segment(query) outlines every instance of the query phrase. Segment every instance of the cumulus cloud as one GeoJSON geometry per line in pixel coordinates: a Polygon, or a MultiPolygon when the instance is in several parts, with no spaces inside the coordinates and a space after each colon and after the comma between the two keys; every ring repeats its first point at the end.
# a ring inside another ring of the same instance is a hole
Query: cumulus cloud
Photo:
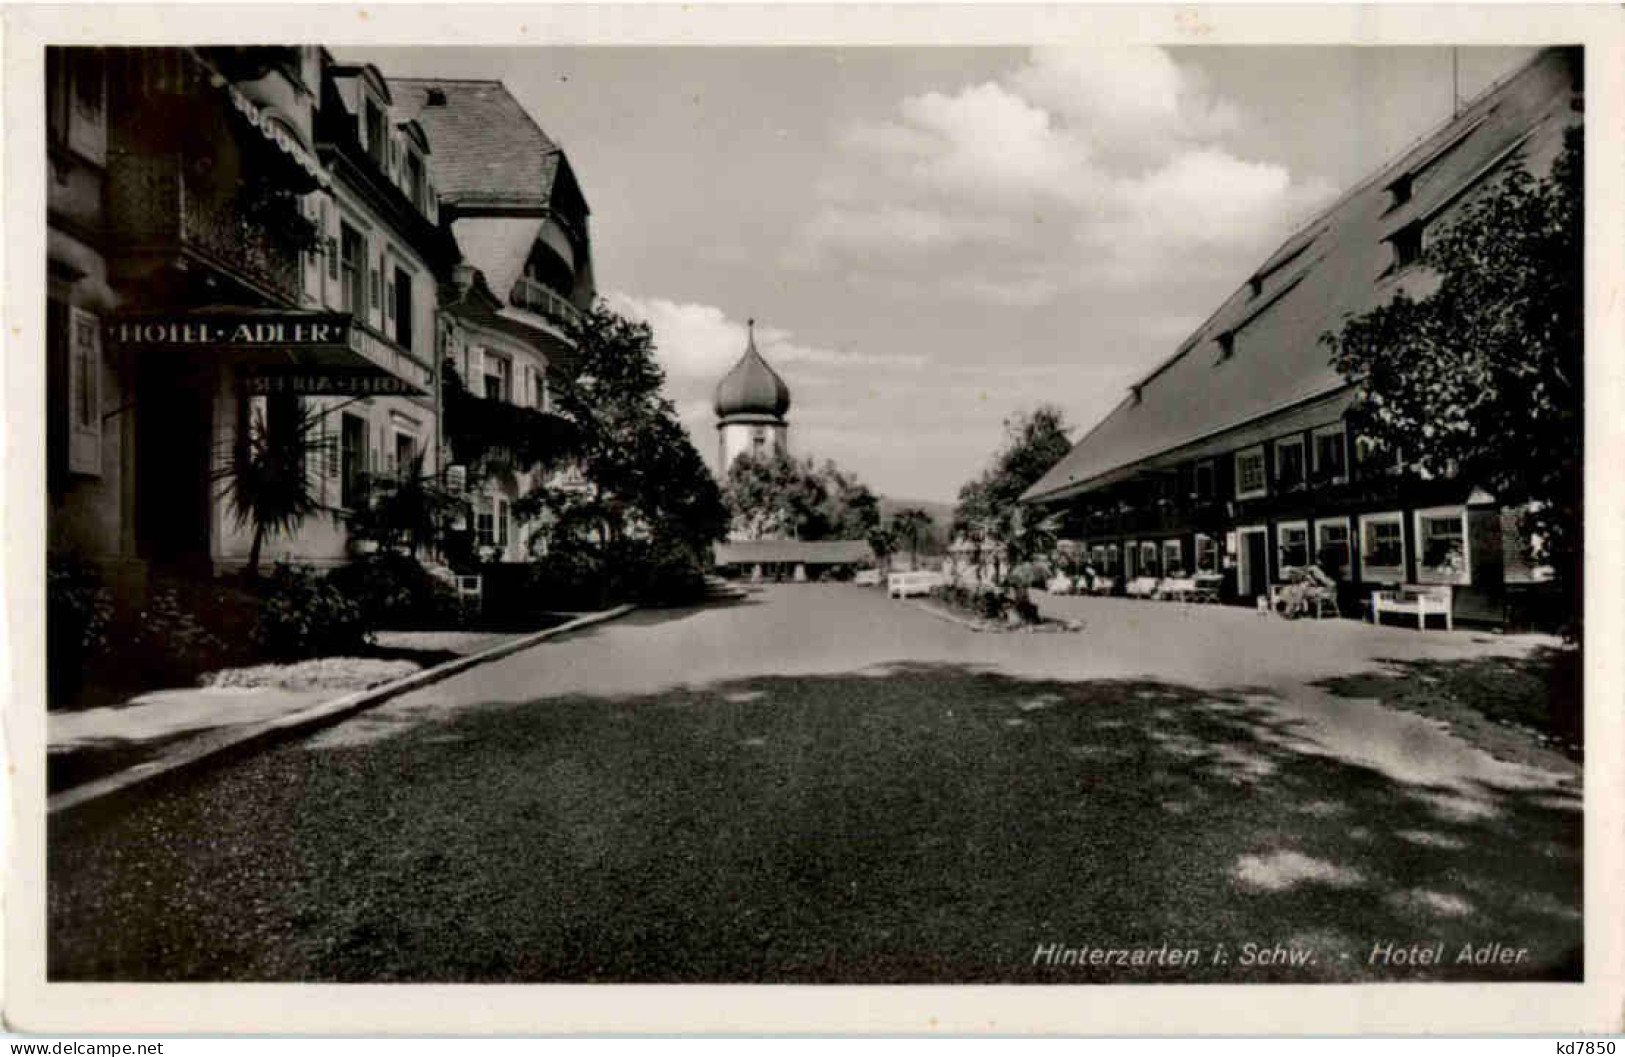
{"type": "Polygon", "coordinates": [[[1331,188],[1295,181],[1284,166],[1237,156],[1225,147],[1225,138],[1247,118],[1159,48],[1117,50],[1039,49],[1007,77],[950,91],[932,91],[902,99],[889,119],[849,127],[839,139],[847,168],[822,182],[822,202],[786,255],[786,263],[802,268],[847,267],[891,275],[906,284],[909,274],[930,266],[947,289],[998,306],[1033,306],[1054,300],[1083,283],[1131,284],[1201,270],[1240,269],[1330,196],[1331,188]]]}
{"type": "MultiPolygon", "coordinates": [[[[667,391],[692,439],[703,453],[710,453],[715,442],[712,397],[716,385],[743,353],[747,338],[746,320],[732,318],[719,306],[610,292],[604,298],[615,312],[648,323],[653,331],[657,358],[667,373],[667,391]]],[[[870,386],[908,378],[927,364],[925,356],[917,354],[875,354],[817,346],[798,341],[792,331],[759,325],[756,329],[757,347],[791,387],[797,423],[818,424],[837,430],[854,415],[851,404],[837,398],[810,403],[795,397],[842,385],[852,387],[860,377],[870,386]]]]}

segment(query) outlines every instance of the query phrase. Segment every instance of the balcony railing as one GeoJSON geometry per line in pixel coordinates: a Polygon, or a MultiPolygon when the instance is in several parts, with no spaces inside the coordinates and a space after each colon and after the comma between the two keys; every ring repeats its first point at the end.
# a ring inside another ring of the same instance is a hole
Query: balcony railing
{"type": "Polygon", "coordinates": [[[121,251],[185,252],[199,257],[218,270],[243,278],[293,302],[298,299],[301,287],[300,250],[276,231],[243,215],[232,196],[220,194],[189,173],[187,165],[179,155],[122,155],[110,162],[108,176],[108,199],[111,234],[121,251]]]}
{"type": "Polygon", "coordinates": [[[580,318],[580,311],[566,299],[542,283],[526,276],[520,276],[515,282],[510,294],[510,303],[517,307],[535,312],[552,321],[569,326],[577,325],[580,318]]]}

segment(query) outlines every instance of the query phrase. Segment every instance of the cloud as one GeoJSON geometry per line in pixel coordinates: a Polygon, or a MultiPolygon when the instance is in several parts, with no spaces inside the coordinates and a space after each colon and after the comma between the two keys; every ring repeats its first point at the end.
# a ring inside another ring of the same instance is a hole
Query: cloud
{"type": "Polygon", "coordinates": [[[1035,49],[1024,64],[1000,80],[902,98],[889,119],[850,126],[838,139],[843,166],[819,185],[821,201],[786,254],[786,263],[801,268],[854,269],[905,288],[929,268],[943,289],[996,306],[1030,307],[1053,302],[1091,282],[1123,285],[1241,269],[1331,195],[1331,187],[1303,184],[1280,164],[1235,156],[1224,140],[1248,120],[1234,105],[1213,95],[1201,80],[1159,48],[1118,50],[1035,49]]]}
{"type": "MultiPolygon", "coordinates": [[[[714,447],[715,425],[712,398],[716,385],[743,353],[748,335],[745,321],[732,318],[718,306],[613,292],[605,293],[605,300],[615,312],[649,323],[653,332],[657,359],[667,373],[666,391],[698,449],[709,456],[714,447]]],[[[757,347],[792,389],[793,415],[798,424],[827,427],[833,432],[861,417],[860,407],[834,394],[812,402],[797,397],[836,389],[847,394],[872,392],[876,386],[887,388],[916,376],[928,361],[920,354],[874,354],[809,345],[798,341],[793,333],[781,328],[757,326],[757,347]]]]}

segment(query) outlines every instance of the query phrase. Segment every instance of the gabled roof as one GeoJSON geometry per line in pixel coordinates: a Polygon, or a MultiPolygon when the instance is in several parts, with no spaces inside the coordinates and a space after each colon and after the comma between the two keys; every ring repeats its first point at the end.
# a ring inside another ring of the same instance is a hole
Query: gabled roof
{"type": "Polygon", "coordinates": [[[1460,114],[1353,189],[1283,242],[1171,357],[1133,385],[1125,399],[1022,496],[1025,501],[1060,500],[1165,462],[1168,454],[1240,429],[1256,434],[1256,424],[1347,387],[1319,339],[1345,320],[1391,299],[1402,287],[1424,294],[1431,279],[1418,269],[1394,274],[1394,252],[1388,241],[1399,229],[1435,215],[1514,157],[1527,158],[1533,171],[1545,171],[1561,148],[1563,131],[1576,117],[1571,107],[1578,50],[1552,48],[1479,97],[1460,114]],[[1397,204],[1391,189],[1411,169],[1419,172],[1413,198],[1397,204]]]}
{"type": "Polygon", "coordinates": [[[500,81],[440,79],[392,78],[395,113],[400,120],[416,120],[424,129],[433,148],[432,165],[442,199],[452,204],[475,201],[487,204],[544,207],[552,203],[562,171],[567,165],[563,152],[500,81]],[[430,105],[430,92],[436,93],[436,105],[430,105]]]}

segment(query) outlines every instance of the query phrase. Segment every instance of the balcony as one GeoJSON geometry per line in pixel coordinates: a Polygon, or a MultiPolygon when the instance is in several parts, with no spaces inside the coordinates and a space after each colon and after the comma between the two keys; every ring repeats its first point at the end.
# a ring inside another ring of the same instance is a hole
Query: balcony
{"type": "Polygon", "coordinates": [[[266,224],[244,216],[231,194],[223,194],[189,172],[189,166],[180,155],[121,155],[111,162],[108,172],[108,212],[111,235],[120,252],[130,255],[187,255],[290,304],[298,302],[301,290],[300,250],[266,224]]]}
{"type": "Polygon", "coordinates": [[[580,311],[561,295],[537,280],[521,275],[515,282],[510,293],[510,303],[515,306],[538,314],[556,323],[566,326],[576,326],[580,320],[580,311]]]}

